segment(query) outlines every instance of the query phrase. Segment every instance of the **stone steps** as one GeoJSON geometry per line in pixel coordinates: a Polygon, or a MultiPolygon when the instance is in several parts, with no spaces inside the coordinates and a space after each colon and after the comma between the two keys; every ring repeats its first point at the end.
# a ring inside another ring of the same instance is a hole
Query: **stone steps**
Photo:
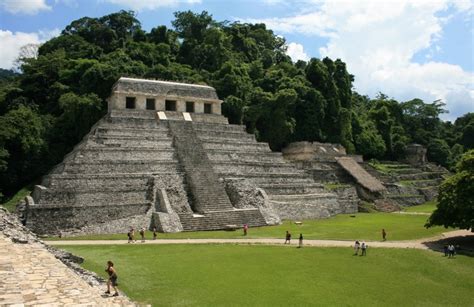
{"type": "Polygon", "coordinates": [[[240,133],[220,131],[204,130],[200,131],[195,131],[200,134],[198,136],[203,142],[216,140],[230,142],[236,141],[247,142],[256,142],[255,136],[251,134],[244,133],[244,132],[240,133]]]}
{"type": "Polygon", "coordinates": [[[209,191],[209,189],[204,187],[196,187],[192,192],[198,193],[200,198],[202,202],[202,211],[205,212],[213,211],[232,210],[233,208],[229,201],[227,194],[218,194],[213,191],[209,191]]]}
{"type": "Polygon", "coordinates": [[[260,152],[260,154],[265,154],[271,151],[267,143],[247,142],[238,141],[218,140],[207,140],[203,142],[203,148],[206,150],[225,150],[229,151],[232,150],[238,152],[245,152],[247,151],[260,152]]]}
{"type": "Polygon", "coordinates": [[[193,199],[193,209],[197,212],[202,212],[233,209],[232,205],[222,185],[219,181],[219,177],[214,171],[211,163],[196,132],[193,128],[193,124],[189,122],[170,121],[169,124],[170,131],[174,137],[174,144],[179,162],[186,174],[186,181],[188,188],[188,194],[191,194],[193,199]]]}
{"type": "MultiPolygon", "coordinates": [[[[65,189],[82,189],[80,188],[89,189],[106,189],[110,190],[114,188],[122,189],[147,186],[149,183],[153,175],[152,173],[121,173],[112,174],[51,174],[43,178],[42,185],[60,190],[65,189]]],[[[174,172],[164,172],[159,174],[161,176],[176,181],[182,181],[181,175],[174,172]]]]}
{"type": "Polygon", "coordinates": [[[390,170],[391,174],[396,176],[399,175],[412,174],[416,174],[421,172],[423,172],[418,169],[412,168],[395,168],[390,170]]]}
{"type": "Polygon", "coordinates": [[[117,173],[140,172],[160,173],[165,172],[176,172],[178,169],[178,162],[171,160],[147,160],[143,161],[137,160],[131,160],[129,161],[125,160],[110,161],[105,160],[100,162],[98,158],[98,162],[90,162],[86,163],[76,162],[71,162],[65,163],[62,172],[67,173],[83,173],[92,174],[109,173],[112,171],[117,173]]]}
{"type": "Polygon", "coordinates": [[[442,178],[437,178],[435,179],[417,180],[409,181],[405,183],[403,183],[401,184],[409,185],[420,188],[425,187],[436,187],[440,185],[443,180],[442,178]]]}
{"type": "Polygon", "coordinates": [[[317,200],[332,199],[336,199],[336,195],[332,193],[314,193],[312,194],[291,194],[273,195],[269,195],[270,200],[280,202],[302,202],[310,200],[317,200]]]}
{"type": "Polygon", "coordinates": [[[136,136],[145,137],[150,137],[169,136],[169,131],[166,127],[148,128],[138,128],[134,126],[132,127],[117,127],[102,125],[96,129],[96,135],[101,136],[127,136],[132,137],[136,136]]]}
{"type": "Polygon", "coordinates": [[[277,195],[300,194],[307,194],[324,193],[326,192],[323,185],[315,183],[313,184],[309,184],[305,183],[301,184],[287,183],[281,184],[260,184],[259,187],[265,190],[268,195],[277,195]]]}
{"type": "Polygon", "coordinates": [[[396,181],[415,180],[419,180],[434,179],[441,178],[439,177],[445,173],[441,172],[421,172],[423,173],[409,174],[399,175],[395,177],[398,180],[396,181]]]}
{"type": "Polygon", "coordinates": [[[179,214],[180,219],[183,226],[184,231],[220,230],[221,229],[225,229],[227,225],[235,225],[241,228],[244,224],[248,224],[251,227],[265,226],[267,224],[258,209],[242,209],[240,210],[232,210],[208,212],[201,216],[195,216],[188,214],[179,214]]]}
{"type": "Polygon", "coordinates": [[[251,162],[217,161],[213,161],[213,167],[216,172],[220,174],[226,174],[230,172],[235,173],[251,174],[252,173],[288,173],[292,172],[297,173],[301,173],[304,171],[297,170],[290,165],[284,163],[260,162],[251,162]]]}
{"type": "Polygon", "coordinates": [[[69,191],[47,190],[43,192],[39,204],[58,204],[56,205],[66,204],[69,206],[92,206],[98,203],[121,204],[133,204],[150,202],[150,197],[148,189],[143,189],[141,190],[101,191],[95,191],[75,190],[69,191]]]}
{"type": "Polygon", "coordinates": [[[162,149],[135,147],[122,148],[120,147],[98,147],[94,148],[93,147],[82,150],[75,154],[74,160],[83,162],[108,160],[111,161],[150,161],[157,160],[170,161],[174,160],[174,152],[172,148],[162,149]]]}
{"type": "Polygon", "coordinates": [[[197,122],[193,122],[193,128],[198,131],[207,130],[221,131],[240,132],[244,132],[246,133],[244,125],[226,124],[211,123],[197,122]]]}
{"type": "Polygon", "coordinates": [[[153,139],[154,137],[143,138],[117,137],[112,137],[108,136],[102,137],[97,137],[89,139],[87,143],[87,148],[101,148],[105,147],[136,148],[136,147],[158,149],[168,149],[172,147],[172,139],[167,137],[157,138],[153,139]]]}
{"type": "Polygon", "coordinates": [[[264,173],[260,174],[254,173],[245,174],[232,172],[228,172],[220,177],[231,179],[231,178],[242,179],[242,178],[247,179],[253,182],[258,186],[262,184],[295,183],[302,183],[313,184],[314,182],[311,178],[306,175],[308,174],[300,173],[264,173]]]}
{"type": "Polygon", "coordinates": [[[238,152],[226,150],[213,150],[207,152],[207,155],[212,162],[237,162],[235,163],[241,162],[248,163],[246,162],[253,163],[257,162],[278,163],[282,163],[283,161],[280,153],[270,153],[262,155],[261,153],[255,152],[238,152]]]}
{"type": "Polygon", "coordinates": [[[116,128],[126,128],[153,129],[163,129],[165,126],[161,123],[154,119],[150,120],[151,119],[135,119],[127,120],[123,118],[110,118],[103,127],[116,128]]]}

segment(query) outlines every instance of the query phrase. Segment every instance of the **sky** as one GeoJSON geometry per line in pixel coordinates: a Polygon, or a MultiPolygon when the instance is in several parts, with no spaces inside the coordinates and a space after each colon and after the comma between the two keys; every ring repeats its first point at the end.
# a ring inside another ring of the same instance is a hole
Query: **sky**
{"type": "Polygon", "coordinates": [[[174,12],[188,10],[199,12],[206,10],[218,21],[236,21],[252,23],[264,23],[278,35],[285,37],[287,44],[287,53],[293,60],[329,57],[333,59],[341,58],[347,65],[348,71],[355,76],[354,89],[361,94],[374,98],[380,92],[399,101],[406,101],[417,97],[429,103],[441,98],[449,112],[442,117],[446,120],[452,120],[468,112],[474,112],[474,0],[301,0],[295,1],[285,0],[66,0],[0,0],[0,68],[10,69],[22,46],[30,43],[39,44],[57,35],[71,22],[84,16],[98,17],[121,10],[133,10],[146,32],[158,25],[171,26],[174,12]]]}

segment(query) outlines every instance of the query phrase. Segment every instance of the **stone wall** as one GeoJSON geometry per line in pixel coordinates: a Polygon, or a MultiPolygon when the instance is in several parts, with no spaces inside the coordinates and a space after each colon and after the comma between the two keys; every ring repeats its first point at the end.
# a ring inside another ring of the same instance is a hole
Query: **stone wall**
{"type": "Polygon", "coordinates": [[[290,202],[272,200],[271,203],[273,207],[279,215],[282,220],[293,220],[314,219],[327,218],[343,212],[335,197],[332,195],[327,197],[323,196],[316,198],[301,199],[298,203],[294,201],[290,202]]]}
{"type": "Polygon", "coordinates": [[[119,109],[128,111],[141,110],[146,110],[146,103],[147,99],[154,99],[154,111],[166,111],[166,100],[171,100],[176,102],[176,111],[181,112],[186,112],[186,102],[194,102],[194,112],[199,113],[204,113],[204,104],[211,104],[212,107],[211,114],[221,114],[221,105],[222,101],[218,99],[215,89],[209,86],[198,85],[152,80],[125,78],[121,77],[113,87],[112,94],[108,99],[108,107],[109,111],[119,109]],[[135,98],[135,109],[126,109],[126,97],[131,97],[135,98]]]}
{"type": "Polygon", "coordinates": [[[277,225],[282,223],[279,215],[273,207],[265,191],[257,187],[252,183],[245,179],[227,179],[225,182],[225,186],[226,192],[229,197],[231,202],[234,207],[239,209],[258,208],[268,225],[277,225]]]}
{"type": "Polygon", "coordinates": [[[285,148],[282,151],[284,158],[290,160],[304,161],[308,161],[322,158],[326,158],[331,159],[335,157],[344,156],[346,155],[346,150],[342,145],[338,144],[325,143],[313,142],[308,142],[304,141],[302,142],[295,142],[290,144],[285,148]]]}
{"type": "Polygon", "coordinates": [[[413,165],[422,165],[426,163],[427,163],[427,159],[426,155],[427,153],[427,149],[421,145],[419,144],[409,144],[406,149],[405,154],[405,162],[406,162],[413,165]]]}
{"type": "Polygon", "coordinates": [[[330,191],[336,194],[338,198],[338,202],[340,206],[341,213],[347,213],[345,214],[355,213],[358,211],[358,207],[360,200],[358,196],[357,191],[355,187],[350,185],[342,185],[338,187],[335,187],[330,191]]]}
{"type": "Polygon", "coordinates": [[[109,233],[126,233],[131,226],[137,228],[145,227],[149,228],[151,219],[152,207],[152,203],[136,205],[131,204],[125,205],[111,205],[107,204],[101,205],[82,207],[67,207],[60,205],[37,205],[29,206],[26,226],[38,234],[59,234],[59,232],[66,234],[109,233]]]}

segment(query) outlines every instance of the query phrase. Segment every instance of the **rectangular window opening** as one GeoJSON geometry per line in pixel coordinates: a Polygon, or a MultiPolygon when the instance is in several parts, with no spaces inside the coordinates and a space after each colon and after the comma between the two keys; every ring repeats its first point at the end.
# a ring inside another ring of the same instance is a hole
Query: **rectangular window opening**
{"type": "Polygon", "coordinates": [[[176,111],[176,101],[170,100],[166,100],[165,103],[165,110],[168,111],[176,111]]]}
{"type": "Polygon", "coordinates": [[[136,99],[135,97],[126,97],[126,109],[135,109],[135,105],[136,99]]]}
{"type": "Polygon", "coordinates": [[[153,110],[157,109],[155,107],[155,99],[149,98],[147,98],[146,101],[146,109],[149,110],[153,110]]]}
{"type": "Polygon", "coordinates": [[[210,103],[205,103],[204,106],[204,113],[208,114],[212,114],[212,104],[210,103]]]}
{"type": "Polygon", "coordinates": [[[190,101],[187,101],[186,104],[186,112],[193,113],[194,113],[194,102],[190,101]]]}

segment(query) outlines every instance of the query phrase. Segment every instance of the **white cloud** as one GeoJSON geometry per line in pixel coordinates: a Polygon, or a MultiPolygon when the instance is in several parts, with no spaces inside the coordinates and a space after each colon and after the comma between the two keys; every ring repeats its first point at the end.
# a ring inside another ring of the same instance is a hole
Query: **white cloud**
{"type": "Polygon", "coordinates": [[[308,61],[310,57],[306,54],[304,50],[303,45],[296,43],[292,42],[287,45],[287,49],[286,54],[291,57],[291,59],[295,62],[299,60],[308,61]]]}
{"type": "Polygon", "coordinates": [[[201,0],[104,0],[107,2],[125,7],[138,11],[149,10],[154,10],[161,7],[171,7],[176,6],[180,4],[197,4],[201,3],[201,0]]]}
{"type": "Polygon", "coordinates": [[[59,35],[60,31],[59,29],[55,29],[50,31],[45,31],[41,30],[37,32],[28,33],[20,32],[13,32],[6,30],[5,31],[0,29],[0,40],[2,43],[2,47],[0,50],[0,68],[10,69],[14,66],[14,62],[17,58],[19,54],[20,48],[28,44],[40,44],[45,41],[46,41],[55,36],[59,35]]]}
{"type": "Polygon", "coordinates": [[[418,97],[428,102],[442,98],[451,112],[446,118],[452,119],[466,112],[474,110],[474,74],[463,70],[460,66],[430,61],[424,64],[413,63],[413,56],[420,51],[432,50],[443,52],[437,46],[437,42],[443,33],[443,27],[448,20],[460,12],[471,14],[473,8],[472,1],[438,0],[423,0],[411,1],[407,0],[387,1],[372,0],[352,1],[308,0],[305,11],[291,17],[256,20],[244,20],[248,22],[264,22],[273,30],[285,33],[297,33],[328,38],[328,43],[318,51],[322,57],[340,58],[347,63],[349,72],[355,75],[354,86],[358,92],[373,96],[379,91],[400,100],[418,97]],[[449,10],[450,17],[439,17],[449,10]]]}
{"type": "Polygon", "coordinates": [[[51,7],[46,4],[45,0],[2,0],[0,3],[0,7],[4,10],[10,13],[15,14],[23,14],[32,15],[36,14],[41,11],[48,11],[52,9],[51,7]]]}

